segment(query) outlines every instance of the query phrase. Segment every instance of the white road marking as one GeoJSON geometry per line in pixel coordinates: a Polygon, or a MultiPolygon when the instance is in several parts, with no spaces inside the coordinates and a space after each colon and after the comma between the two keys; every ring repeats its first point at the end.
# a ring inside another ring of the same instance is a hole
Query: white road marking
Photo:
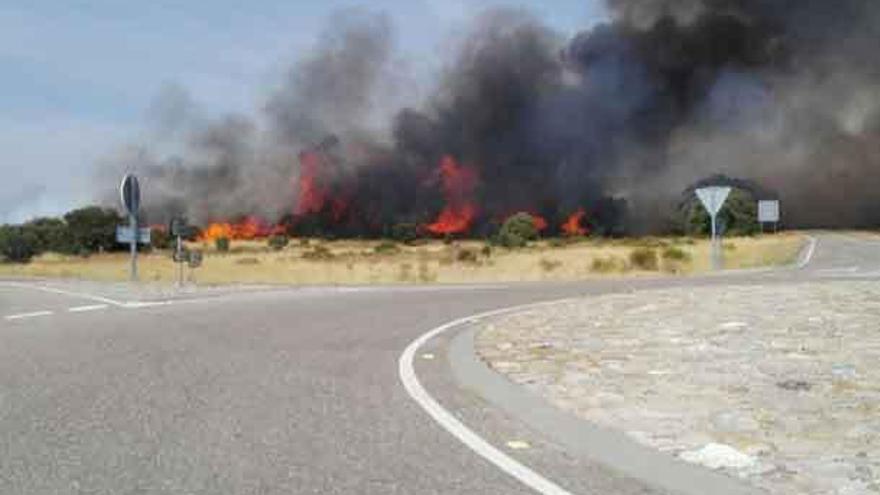
{"type": "Polygon", "coordinates": [[[809,245],[805,255],[798,265],[797,264],[798,269],[804,269],[811,261],[814,255],[816,247],[818,243],[818,239],[813,236],[808,236],[809,240],[809,245]]]}
{"type": "Polygon", "coordinates": [[[51,311],[34,311],[36,312],[25,313],[10,315],[4,317],[5,320],[16,320],[25,319],[44,316],[52,315],[54,313],[51,311]]]}
{"type": "Polygon", "coordinates": [[[72,307],[68,308],[68,312],[86,312],[91,311],[102,310],[108,308],[108,304],[100,304],[96,305],[92,305],[72,307]]]}
{"type": "Polygon", "coordinates": [[[78,298],[87,299],[116,306],[125,306],[124,302],[119,301],[93,294],[87,293],[69,291],[41,285],[30,284],[10,282],[0,282],[0,286],[4,286],[16,288],[36,290],[46,292],[65,295],[78,298]]]}
{"type": "Polygon", "coordinates": [[[407,392],[422,408],[432,418],[442,427],[472,450],[506,473],[532,489],[544,495],[571,495],[571,493],[499,450],[466,426],[451,413],[440,405],[422,386],[415,373],[413,362],[419,348],[438,335],[465,323],[471,323],[484,318],[521,310],[565,302],[573,299],[524,305],[487,312],[453,321],[431,330],[419,337],[406,348],[399,359],[399,376],[407,392]]]}

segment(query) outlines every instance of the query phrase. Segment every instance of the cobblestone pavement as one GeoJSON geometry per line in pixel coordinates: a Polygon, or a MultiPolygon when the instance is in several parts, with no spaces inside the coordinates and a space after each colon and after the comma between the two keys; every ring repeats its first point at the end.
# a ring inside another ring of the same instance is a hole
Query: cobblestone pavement
{"type": "Polygon", "coordinates": [[[780,285],[680,288],[595,297],[518,313],[495,320],[477,334],[477,353],[495,370],[542,395],[558,406],[595,423],[624,431],[630,438],[683,459],[746,479],[773,494],[880,494],[880,283],[837,281],[780,285]]]}

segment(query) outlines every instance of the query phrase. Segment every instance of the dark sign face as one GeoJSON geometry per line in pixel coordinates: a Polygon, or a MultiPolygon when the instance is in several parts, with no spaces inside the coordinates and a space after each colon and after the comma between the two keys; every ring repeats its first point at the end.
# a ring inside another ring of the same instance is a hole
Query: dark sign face
{"type": "Polygon", "coordinates": [[[180,236],[183,237],[187,235],[187,227],[186,220],[179,217],[174,217],[171,222],[169,230],[172,236],[176,237],[180,236]]]}
{"type": "Polygon", "coordinates": [[[121,199],[126,212],[131,215],[135,215],[139,209],[140,199],[140,193],[138,179],[133,175],[128,173],[124,178],[121,184],[120,189],[121,199]]]}

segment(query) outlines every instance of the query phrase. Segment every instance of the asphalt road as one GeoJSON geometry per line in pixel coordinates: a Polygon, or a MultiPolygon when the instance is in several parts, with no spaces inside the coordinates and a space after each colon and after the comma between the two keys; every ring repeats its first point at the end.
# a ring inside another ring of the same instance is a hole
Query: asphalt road
{"type": "MultiPolygon", "coordinates": [[[[67,282],[0,282],[0,493],[17,494],[171,494],[392,493],[411,494],[472,493],[511,494],[533,492],[474,453],[440,427],[406,394],[398,375],[398,358],[408,344],[426,331],[453,319],[496,308],[571,296],[687,284],[786,283],[826,279],[880,277],[880,243],[853,236],[821,234],[811,262],[803,268],[685,279],[617,280],[584,283],[402,288],[329,288],[210,291],[158,297],[133,287],[67,282]]],[[[458,385],[452,377],[439,342],[415,364],[420,379],[435,398],[481,436],[502,449],[508,440],[527,440],[528,449],[508,449],[511,455],[573,493],[659,493],[652,488],[571,453],[458,385]]]]}

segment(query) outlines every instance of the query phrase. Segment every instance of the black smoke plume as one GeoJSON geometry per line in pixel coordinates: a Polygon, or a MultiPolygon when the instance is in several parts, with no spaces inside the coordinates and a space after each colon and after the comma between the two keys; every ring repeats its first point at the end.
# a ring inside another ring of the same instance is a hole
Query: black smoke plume
{"type": "Polygon", "coordinates": [[[297,229],[339,235],[383,235],[396,223],[430,224],[444,207],[444,184],[437,167],[447,155],[480,177],[472,199],[478,210],[470,234],[484,234],[510,214],[524,210],[545,216],[552,232],[565,216],[583,207],[599,231],[662,231],[687,185],[718,173],[757,184],[780,198],[788,225],[840,227],[877,226],[880,217],[880,73],[880,1],[861,0],[607,0],[612,19],[567,40],[522,11],[495,10],[478,17],[451,64],[439,75],[435,94],[416,105],[401,109],[399,95],[405,82],[398,69],[391,24],[385,16],[350,11],[326,33],[311,56],[293,68],[283,86],[267,98],[263,117],[232,117],[186,125],[187,146],[175,158],[163,158],[151,148],[139,148],[127,158],[144,177],[148,217],[158,223],[177,213],[202,223],[253,214],[297,229]],[[325,199],[305,215],[296,213],[303,177],[302,158],[318,153],[319,172],[313,178],[325,199]],[[330,135],[339,141],[332,148],[312,149],[330,135]]]}

